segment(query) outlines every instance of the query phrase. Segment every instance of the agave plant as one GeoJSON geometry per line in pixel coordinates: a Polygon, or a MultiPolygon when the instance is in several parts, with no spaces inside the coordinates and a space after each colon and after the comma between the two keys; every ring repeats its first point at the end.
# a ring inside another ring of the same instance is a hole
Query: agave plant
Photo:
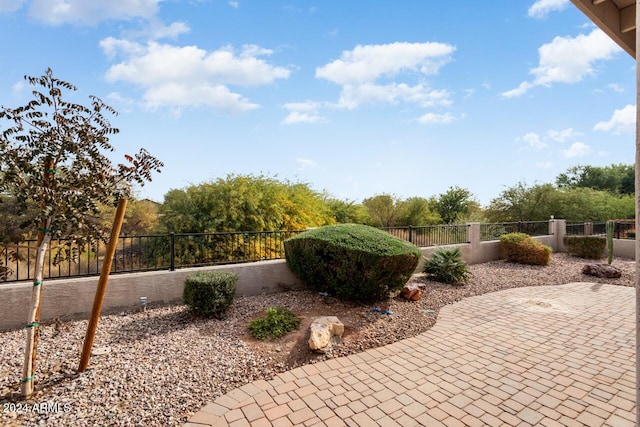
{"type": "Polygon", "coordinates": [[[429,278],[437,281],[451,284],[456,283],[462,284],[467,282],[471,273],[470,272],[467,264],[463,261],[460,249],[456,247],[457,248],[438,249],[433,253],[430,259],[426,261],[423,272],[427,274],[429,278]]]}

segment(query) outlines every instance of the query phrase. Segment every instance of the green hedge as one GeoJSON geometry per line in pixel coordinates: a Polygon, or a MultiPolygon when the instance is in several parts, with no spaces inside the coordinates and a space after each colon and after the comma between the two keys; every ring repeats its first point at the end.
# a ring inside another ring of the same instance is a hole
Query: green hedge
{"type": "Polygon", "coordinates": [[[605,237],[593,236],[565,236],[563,240],[569,254],[577,257],[591,259],[601,259],[604,255],[607,243],[605,237]]]}
{"type": "Polygon", "coordinates": [[[339,224],[310,230],[284,241],[286,261],[292,272],[314,289],[327,292],[342,300],[359,301],[373,301],[388,298],[390,292],[400,289],[408,280],[416,268],[421,256],[420,249],[414,245],[375,228],[357,224],[339,224]]]}
{"type": "Polygon", "coordinates": [[[551,255],[552,249],[548,246],[544,245],[525,233],[509,233],[500,237],[500,245],[503,256],[510,262],[532,265],[548,265],[551,259],[551,255]]]}
{"type": "Polygon", "coordinates": [[[221,318],[233,301],[238,277],[235,273],[231,272],[215,271],[202,271],[187,275],[183,295],[184,303],[190,307],[191,311],[198,315],[209,317],[221,318]]]}

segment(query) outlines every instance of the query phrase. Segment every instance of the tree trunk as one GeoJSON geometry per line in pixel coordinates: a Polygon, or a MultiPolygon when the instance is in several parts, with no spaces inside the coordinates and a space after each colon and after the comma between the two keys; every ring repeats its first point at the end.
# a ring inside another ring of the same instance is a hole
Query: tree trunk
{"type": "MultiPolygon", "coordinates": [[[[51,225],[51,219],[43,219],[38,230],[37,251],[36,263],[34,273],[34,281],[27,326],[25,354],[22,382],[22,395],[26,397],[30,396],[34,390],[34,383],[36,359],[41,305],[45,257],[47,253],[51,236],[51,230],[48,229],[51,225]]],[[[42,185],[45,190],[50,189],[54,179],[55,169],[55,164],[53,158],[47,158],[44,165],[42,185]]],[[[45,204],[44,199],[41,203],[40,208],[44,210],[45,204]]]]}
{"type": "Polygon", "coordinates": [[[26,343],[24,363],[22,383],[22,395],[26,397],[30,396],[34,390],[34,377],[38,336],[42,290],[44,263],[50,240],[50,233],[45,231],[41,233],[42,237],[38,239],[38,243],[34,284],[32,292],[28,322],[26,328],[26,343]]]}

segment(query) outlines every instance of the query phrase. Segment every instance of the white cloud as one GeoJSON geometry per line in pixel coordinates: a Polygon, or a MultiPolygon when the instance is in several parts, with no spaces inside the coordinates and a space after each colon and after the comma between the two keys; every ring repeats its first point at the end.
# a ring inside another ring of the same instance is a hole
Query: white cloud
{"type": "Polygon", "coordinates": [[[544,148],[548,146],[538,134],[530,132],[522,136],[523,137],[518,138],[526,143],[528,148],[539,150],[544,148]]]}
{"type": "Polygon", "coordinates": [[[582,34],[575,37],[555,37],[551,43],[545,44],[538,49],[539,55],[539,66],[529,71],[535,78],[531,81],[524,81],[517,88],[501,93],[503,98],[519,97],[534,87],[541,86],[549,87],[554,83],[577,83],[587,76],[595,73],[595,67],[597,62],[609,59],[622,50],[608,36],[598,29],[594,29],[589,35],[582,34]]]}
{"type": "Polygon", "coordinates": [[[271,65],[259,56],[269,55],[272,51],[251,45],[245,46],[239,53],[229,46],[210,52],[194,46],[177,46],[153,42],[143,45],[129,41],[107,38],[100,42],[106,56],[122,55],[125,59],[121,62],[111,66],[106,73],[106,79],[111,82],[121,81],[134,84],[144,90],[143,98],[149,108],[170,107],[206,106],[226,111],[235,112],[248,111],[259,107],[240,95],[229,90],[228,85],[251,86],[271,84],[277,79],[287,79],[290,73],[288,69],[271,65]]]}
{"type": "Polygon", "coordinates": [[[563,130],[549,130],[547,133],[549,138],[554,141],[562,143],[567,141],[567,140],[575,138],[583,135],[579,132],[575,132],[573,128],[568,128],[563,130]]]}
{"type": "Polygon", "coordinates": [[[316,162],[310,159],[302,158],[296,158],[296,161],[299,165],[299,170],[302,170],[317,167],[316,162]]]}
{"type": "Polygon", "coordinates": [[[0,0],[0,13],[5,12],[13,12],[21,8],[24,2],[24,0],[0,0]]]}
{"type": "Polygon", "coordinates": [[[575,142],[567,149],[562,151],[562,155],[566,158],[581,157],[589,154],[592,150],[590,146],[584,143],[580,142],[575,142]]]}
{"type": "Polygon", "coordinates": [[[128,113],[133,111],[132,107],[136,105],[136,101],[130,98],[124,97],[118,92],[112,92],[107,95],[107,99],[119,106],[118,110],[128,113]]]}
{"type": "Polygon", "coordinates": [[[113,59],[118,54],[126,56],[144,55],[146,50],[144,46],[136,42],[122,39],[117,39],[113,37],[107,37],[99,42],[100,47],[102,48],[103,52],[109,59],[113,59]]]}
{"type": "Polygon", "coordinates": [[[151,39],[156,40],[166,38],[175,39],[178,35],[190,32],[190,27],[186,23],[182,22],[174,22],[167,26],[163,24],[159,24],[157,23],[153,25],[150,31],[150,35],[151,39]]]}
{"type": "Polygon", "coordinates": [[[12,88],[12,92],[14,97],[16,97],[20,96],[23,92],[25,90],[26,86],[25,82],[21,80],[15,83],[12,88]]]}
{"type": "Polygon", "coordinates": [[[626,105],[624,108],[615,110],[610,120],[598,122],[594,127],[594,130],[609,132],[616,134],[630,132],[634,132],[636,127],[636,105],[626,105]]]}
{"type": "Polygon", "coordinates": [[[239,2],[237,1],[229,1],[228,3],[232,8],[237,9],[239,6],[239,2]]]}
{"type": "Polygon", "coordinates": [[[448,124],[458,119],[450,113],[441,114],[431,113],[427,113],[415,120],[423,124],[448,124]]]}
{"type": "Polygon", "coordinates": [[[354,85],[372,82],[383,76],[392,77],[402,72],[409,71],[418,72],[422,74],[435,74],[446,63],[450,61],[450,57],[455,49],[452,45],[440,43],[403,43],[398,42],[384,45],[359,45],[351,51],[344,51],[340,58],[316,70],[316,77],[323,78],[342,85],[354,85]]]}
{"type": "Polygon", "coordinates": [[[354,109],[366,104],[385,103],[389,104],[412,103],[422,107],[438,105],[447,105],[451,103],[449,93],[444,90],[433,90],[423,83],[411,84],[401,80],[412,76],[420,78],[437,73],[443,65],[450,61],[455,47],[448,44],[431,42],[419,43],[397,42],[381,45],[358,45],[352,50],[342,52],[340,58],[316,69],[316,77],[328,80],[342,86],[341,94],[337,106],[341,108],[354,109]]]}
{"type": "Polygon", "coordinates": [[[528,13],[528,17],[541,18],[545,17],[549,13],[555,11],[560,11],[566,8],[569,4],[569,0],[536,0],[534,4],[529,8],[528,13]]]}
{"type": "Polygon", "coordinates": [[[292,111],[283,119],[282,124],[288,124],[307,123],[311,124],[316,123],[322,123],[328,121],[324,117],[317,114],[305,113],[304,112],[292,111]]]}
{"type": "Polygon", "coordinates": [[[543,169],[550,169],[552,165],[551,161],[545,161],[541,162],[537,162],[536,164],[536,167],[543,169]]]}
{"type": "Polygon", "coordinates": [[[281,123],[283,124],[310,123],[322,123],[327,122],[327,119],[319,114],[318,111],[322,104],[316,102],[309,101],[302,103],[288,103],[282,107],[290,111],[290,112],[281,123]]]}
{"type": "Polygon", "coordinates": [[[451,104],[450,95],[446,90],[434,90],[419,84],[415,86],[410,86],[404,83],[394,83],[387,85],[378,85],[371,83],[359,85],[347,85],[343,87],[339,101],[337,106],[342,108],[353,109],[365,104],[375,104],[380,103],[397,104],[401,102],[416,104],[421,107],[443,106],[447,106],[451,104]]]}
{"type": "Polygon", "coordinates": [[[608,88],[617,93],[624,93],[624,88],[617,84],[613,83],[606,86],[608,87],[608,88]]]}
{"type": "Polygon", "coordinates": [[[38,0],[33,0],[29,9],[30,15],[40,21],[54,25],[59,25],[67,23],[90,25],[94,25],[101,21],[114,19],[123,20],[138,18],[149,19],[156,15],[159,3],[163,0],[38,0]]]}
{"type": "Polygon", "coordinates": [[[338,29],[334,29],[329,31],[324,35],[328,38],[332,39],[336,39],[339,33],[339,31],[338,29]]]}

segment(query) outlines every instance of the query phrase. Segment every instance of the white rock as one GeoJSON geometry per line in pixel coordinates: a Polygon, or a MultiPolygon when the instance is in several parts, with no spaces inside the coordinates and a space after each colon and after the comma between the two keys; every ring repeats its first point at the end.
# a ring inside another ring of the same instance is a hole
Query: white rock
{"type": "Polygon", "coordinates": [[[320,353],[326,353],[333,343],[340,343],[344,332],[344,324],[335,316],[327,316],[317,318],[311,323],[310,328],[309,348],[313,351],[320,353]]]}

